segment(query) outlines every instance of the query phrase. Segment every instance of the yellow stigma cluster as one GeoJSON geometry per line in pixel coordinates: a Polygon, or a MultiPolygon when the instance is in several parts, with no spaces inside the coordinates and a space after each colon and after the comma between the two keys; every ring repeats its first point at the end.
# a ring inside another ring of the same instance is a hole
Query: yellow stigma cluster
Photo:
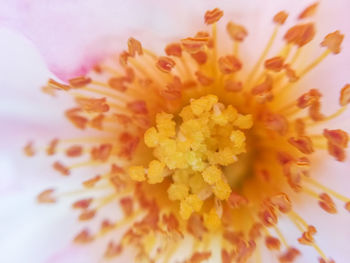
{"type": "MultiPolygon", "coordinates": [[[[156,126],[147,130],[144,135],[145,144],[149,147],[154,149],[153,154],[156,159],[150,162],[147,169],[141,166],[134,166],[129,168],[129,174],[132,179],[139,182],[146,181],[150,184],[162,183],[166,176],[170,181],[170,185],[167,190],[168,199],[180,202],[179,214],[185,220],[190,217],[193,212],[200,212],[204,201],[212,197],[218,200],[227,200],[231,193],[231,188],[221,168],[232,164],[237,161],[237,156],[246,151],[245,134],[240,130],[252,128],[253,123],[251,115],[240,115],[235,108],[230,105],[228,107],[218,102],[218,98],[212,94],[191,101],[189,105],[184,107],[179,114],[183,122],[177,125],[172,114],[160,113],[156,115],[156,126]]],[[[204,213],[204,221],[208,228],[215,228],[220,225],[220,217],[213,208],[208,213],[204,213]]]]}

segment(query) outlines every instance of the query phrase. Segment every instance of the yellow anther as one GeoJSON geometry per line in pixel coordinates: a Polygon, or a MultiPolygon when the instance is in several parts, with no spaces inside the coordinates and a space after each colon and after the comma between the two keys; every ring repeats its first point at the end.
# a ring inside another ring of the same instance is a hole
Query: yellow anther
{"type": "Polygon", "coordinates": [[[144,167],[140,166],[131,166],[128,171],[130,176],[132,180],[136,181],[141,182],[146,180],[145,174],[145,170],[144,167]]]}
{"type": "Polygon", "coordinates": [[[221,200],[227,200],[229,197],[232,191],[228,183],[224,182],[223,180],[219,180],[218,183],[217,181],[213,187],[213,191],[216,197],[221,200]]]}
{"type": "Polygon", "coordinates": [[[234,125],[241,129],[249,129],[251,128],[253,124],[253,120],[252,115],[242,115],[240,113],[234,122],[234,125]]]}
{"type": "Polygon", "coordinates": [[[211,185],[217,183],[222,177],[222,171],[218,168],[215,166],[210,166],[204,170],[202,175],[205,182],[211,185]]]}
{"type": "Polygon", "coordinates": [[[185,200],[188,204],[190,204],[195,212],[199,212],[201,210],[203,203],[203,201],[196,195],[192,194],[188,196],[185,200]]]}
{"type": "Polygon", "coordinates": [[[214,152],[212,153],[208,156],[209,158],[210,163],[214,165],[217,164],[225,166],[229,165],[237,161],[237,158],[235,154],[242,153],[240,152],[233,151],[237,149],[233,149],[229,147],[225,147],[224,149],[218,152],[214,152]]]}
{"type": "Polygon", "coordinates": [[[174,183],[173,185],[172,183],[168,189],[168,195],[169,199],[174,201],[175,200],[182,200],[186,198],[188,196],[189,188],[187,185],[179,183],[174,183]]]}
{"type": "Polygon", "coordinates": [[[229,105],[223,112],[224,116],[225,115],[229,122],[234,122],[238,116],[238,113],[236,109],[231,105],[229,105]]]}
{"type": "Polygon", "coordinates": [[[152,184],[161,183],[164,179],[164,172],[165,164],[157,160],[154,160],[149,163],[148,174],[148,183],[152,184]]]}
{"type": "Polygon", "coordinates": [[[156,118],[157,128],[160,136],[163,137],[167,138],[170,137],[174,137],[176,133],[175,130],[175,122],[172,120],[173,116],[172,114],[168,114],[163,112],[158,114],[157,114],[156,118]]]}
{"type": "Polygon", "coordinates": [[[208,213],[204,214],[204,224],[208,229],[208,230],[212,231],[216,230],[220,227],[221,223],[221,220],[217,214],[215,210],[216,209],[210,209],[212,210],[208,213]]]}
{"type": "Polygon", "coordinates": [[[202,175],[199,173],[195,173],[189,180],[189,185],[191,189],[191,192],[195,194],[199,194],[203,189],[207,187],[207,185],[203,179],[202,175]]]}
{"type": "Polygon", "coordinates": [[[179,116],[183,119],[184,123],[186,121],[194,118],[194,115],[190,106],[185,106],[181,111],[179,114],[179,116]]]}
{"type": "Polygon", "coordinates": [[[188,165],[189,164],[193,171],[201,171],[205,169],[206,165],[200,157],[194,152],[192,151],[185,154],[188,165]]]}
{"type": "Polygon", "coordinates": [[[180,204],[180,216],[185,220],[189,219],[189,218],[193,212],[193,209],[187,202],[183,201],[180,204]]]}
{"type": "Polygon", "coordinates": [[[193,212],[198,212],[200,211],[203,204],[203,200],[199,199],[197,195],[191,194],[183,200],[181,201],[180,206],[180,214],[183,219],[185,219],[185,220],[189,218],[193,212]]]}
{"type": "Polygon", "coordinates": [[[172,176],[172,178],[175,183],[184,184],[188,184],[189,180],[189,177],[192,171],[189,169],[182,169],[180,170],[176,170],[172,176]]]}
{"type": "Polygon", "coordinates": [[[204,112],[210,111],[215,103],[217,103],[218,99],[217,96],[212,95],[208,95],[192,101],[190,105],[193,113],[197,116],[201,115],[204,112]]]}
{"type": "Polygon", "coordinates": [[[245,142],[245,136],[243,132],[239,130],[236,130],[232,131],[230,138],[231,141],[233,142],[234,146],[240,149],[244,144],[245,142]]]}
{"type": "Polygon", "coordinates": [[[159,142],[159,136],[155,128],[156,127],[151,127],[145,132],[144,137],[144,141],[147,147],[153,148],[157,146],[159,142]]]}

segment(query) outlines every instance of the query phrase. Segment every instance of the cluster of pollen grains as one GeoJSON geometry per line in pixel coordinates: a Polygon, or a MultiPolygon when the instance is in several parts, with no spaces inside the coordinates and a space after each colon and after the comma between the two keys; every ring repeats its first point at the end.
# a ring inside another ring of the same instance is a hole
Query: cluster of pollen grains
{"type": "MultiPolygon", "coordinates": [[[[62,90],[75,98],[76,106],[64,112],[69,121],[84,134],[78,138],[57,138],[52,140],[45,151],[53,159],[53,168],[68,181],[83,168],[82,189],[67,193],[54,188],[45,189],[37,198],[39,203],[54,203],[59,200],[75,198],[71,204],[83,226],[73,240],[81,244],[99,241],[102,237],[110,240],[104,253],[104,258],[113,258],[124,253],[134,255],[137,262],[180,262],[195,263],[209,261],[228,263],[263,262],[261,255],[268,250],[282,263],[289,263],[301,256],[301,246],[308,246],[317,253],[320,263],[334,263],[317,244],[317,233],[323,231],[305,220],[295,207],[294,192],[317,201],[321,210],[331,214],[337,213],[340,201],[350,212],[350,199],[317,181],[310,167],[316,165],[311,155],[318,151],[328,151],[330,158],[340,162],[345,161],[349,135],[343,130],[327,127],[327,123],[342,114],[350,101],[350,84],[345,85],[340,91],[339,110],[330,115],[323,114],[322,93],[316,88],[300,89],[299,81],[329,55],[340,53],[343,35],[338,31],[326,35],[320,47],[326,50],[317,58],[305,64],[305,46],[311,45],[316,32],[314,23],[310,22],[317,8],[317,3],[306,8],[298,17],[298,23],[287,30],[283,38],[284,44],[276,54],[270,54],[278,35],[289,15],[283,10],[273,17],[274,28],[272,35],[257,61],[251,68],[244,64],[244,55],[238,51],[249,30],[232,20],[226,24],[227,42],[232,43],[232,50],[225,52],[217,32],[217,26],[224,13],[217,8],[205,13],[204,22],[211,29],[166,45],[165,54],[160,56],[145,48],[134,38],[128,39],[128,48],[118,56],[97,65],[88,75],[74,78],[67,83],[61,83],[51,79],[42,91],[56,97],[57,90],[62,90]],[[294,237],[300,247],[291,247],[289,233],[280,224],[280,218],[288,219],[295,225],[298,235],[294,237]],[[108,217],[112,202],[121,210],[112,218],[108,217]]],[[[29,142],[24,150],[29,157],[37,153],[34,142],[29,142]]]]}
{"type": "Polygon", "coordinates": [[[149,147],[154,149],[153,154],[157,159],[150,162],[147,170],[142,166],[133,166],[129,168],[129,175],[133,180],[141,182],[146,181],[150,184],[162,183],[164,179],[169,180],[170,184],[167,190],[169,200],[180,201],[180,215],[182,219],[188,220],[194,211],[200,213],[204,202],[214,195],[215,200],[210,211],[204,214],[204,224],[208,229],[215,230],[219,225],[222,211],[217,211],[221,201],[227,201],[232,191],[221,167],[229,166],[238,160],[237,156],[246,151],[245,142],[246,137],[242,129],[252,128],[252,115],[241,115],[230,105],[226,108],[224,104],[218,103],[218,98],[212,94],[191,101],[189,106],[185,106],[178,115],[183,119],[177,130],[172,114],[160,113],[156,115],[156,127],[149,128],[144,135],[145,144],[149,147]]]}

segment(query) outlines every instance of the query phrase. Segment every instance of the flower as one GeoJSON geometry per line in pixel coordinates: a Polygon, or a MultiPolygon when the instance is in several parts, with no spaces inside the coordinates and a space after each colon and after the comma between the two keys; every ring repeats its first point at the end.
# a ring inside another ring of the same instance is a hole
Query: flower
{"type": "MultiPolygon", "coordinates": [[[[127,230],[116,240],[108,240],[104,253],[105,258],[116,257],[131,246],[136,252],[135,260],[144,261],[174,260],[178,257],[187,262],[200,262],[208,259],[226,262],[245,262],[252,257],[259,257],[260,249],[282,251],[276,254],[280,262],[291,262],[301,254],[301,248],[295,248],[285,236],[292,231],[278,221],[288,219],[298,231],[296,239],[300,245],[310,246],[317,252],[320,262],[333,262],[319,245],[316,234],[323,230],[306,221],[303,213],[298,212],[297,206],[309,205],[311,201],[299,200],[299,196],[310,195],[326,213],[335,214],[338,209],[333,199],[339,199],[349,211],[349,199],[319,182],[314,172],[321,161],[333,158],[340,162],[345,160],[348,137],[347,132],[328,124],[344,112],[349,100],[349,84],[344,85],[338,93],[340,108],[333,114],[324,114],[321,102],[322,94],[319,89],[295,90],[303,77],[330,55],[340,53],[343,35],[339,30],[325,36],[320,45],[326,50],[317,58],[307,63],[300,57],[306,45],[314,39],[315,33],[314,23],[302,22],[312,16],[318,5],[314,3],[301,13],[298,24],[289,28],[283,36],[286,43],[280,51],[267,56],[280,28],[289,16],[284,10],[273,17],[275,30],[260,58],[250,71],[246,69],[245,60],[239,49],[249,31],[234,20],[226,24],[227,37],[217,34],[224,12],[217,8],[207,11],[203,18],[211,32],[200,31],[193,36],[183,38],[166,46],[164,56],[160,56],[147,49],[134,37],[129,38],[127,51],[122,52],[119,57],[120,69],[116,65],[117,57],[97,63],[89,74],[70,78],[66,84],[50,78],[43,91],[54,96],[58,90],[64,90],[74,98],[76,106],[66,111],[65,115],[82,133],[76,138],[54,138],[46,148],[47,155],[54,156],[53,168],[63,176],[74,176],[82,167],[85,174],[81,176],[82,189],[69,192],[51,188],[43,190],[37,197],[38,203],[54,203],[70,195],[79,197],[71,205],[77,211],[79,220],[87,224],[91,221],[101,222],[98,228],[92,224],[81,229],[74,238],[75,243],[85,244],[99,241],[125,226],[127,230]],[[192,251],[182,254],[181,245],[186,245],[186,239],[193,245],[192,251]],[[316,159],[312,154],[323,150],[330,154],[316,159]],[[123,215],[110,206],[111,202],[117,202],[123,215]],[[225,43],[229,43],[229,50],[225,53],[225,43]]],[[[36,155],[37,147],[31,141],[23,149],[28,156],[36,155]]]]}

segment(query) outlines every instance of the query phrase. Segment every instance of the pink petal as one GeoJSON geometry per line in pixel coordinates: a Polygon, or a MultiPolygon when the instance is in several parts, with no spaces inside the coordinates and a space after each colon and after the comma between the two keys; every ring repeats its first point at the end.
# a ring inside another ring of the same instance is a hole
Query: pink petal
{"type": "Polygon", "coordinates": [[[104,1],[102,5],[100,1],[92,0],[79,0],[69,1],[55,0],[51,1],[39,0],[32,1],[26,0],[5,0],[0,11],[0,24],[18,30],[34,42],[47,62],[51,71],[62,79],[67,79],[73,76],[84,74],[97,61],[110,54],[115,52],[125,46],[125,42],[130,35],[138,37],[148,35],[146,42],[152,43],[153,37],[160,38],[175,37],[187,33],[203,24],[202,15],[208,9],[218,6],[224,9],[228,17],[239,18],[245,17],[254,22],[255,26],[264,27],[265,23],[255,23],[263,18],[268,18],[269,23],[271,16],[282,8],[292,9],[303,8],[308,1],[300,1],[296,4],[291,0],[282,2],[273,0],[265,1],[248,1],[241,0],[233,2],[228,0],[217,3],[208,0],[200,1],[188,1],[182,0],[175,3],[171,1],[159,1],[153,0],[149,1],[133,0],[129,1],[113,0],[104,1]]]}

